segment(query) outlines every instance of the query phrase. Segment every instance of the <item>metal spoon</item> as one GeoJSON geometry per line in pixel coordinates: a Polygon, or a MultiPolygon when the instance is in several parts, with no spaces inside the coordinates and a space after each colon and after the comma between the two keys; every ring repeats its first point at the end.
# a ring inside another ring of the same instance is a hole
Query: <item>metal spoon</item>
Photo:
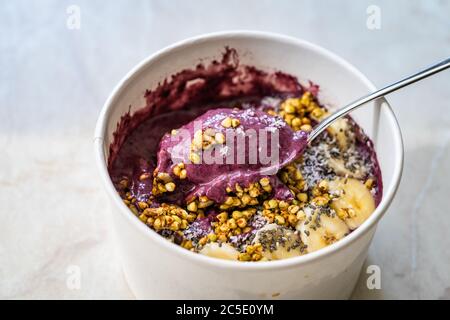
{"type": "Polygon", "coordinates": [[[307,138],[307,145],[313,140],[331,124],[336,120],[346,115],[366,103],[386,95],[404,87],[442,71],[450,67],[450,58],[449,58],[401,80],[360,98],[353,102],[338,110],[323,120],[311,131],[307,138]]]}

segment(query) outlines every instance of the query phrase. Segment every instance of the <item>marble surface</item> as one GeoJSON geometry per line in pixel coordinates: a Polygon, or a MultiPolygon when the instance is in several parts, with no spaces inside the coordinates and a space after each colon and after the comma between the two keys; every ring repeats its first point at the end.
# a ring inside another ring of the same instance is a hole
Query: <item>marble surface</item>
{"type": "MultiPolygon", "coordinates": [[[[69,299],[134,298],[123,277],[109,226],[107,199],[99,183],[93,159],[93,131],[100,108],[113,87],[130,68],[154,51],[183,38],[207,32],[231,29],[249,29],[273,31],[306,39],[330,49],[353,63],[379,86],[450,55],[450,1],[226,1],[85,1],[78,0],[64,1],[3,1],[0,6],[0,187],[0,298],[12,299],[61,298],[69,299]],[[367,8],[375,4],[381,11],[381,29],[370,30],[366,25],[367,8]],[[81,29],[68,29],[70,4],[81,10],[81,29]],[[80,282],[72,283],[74,274],[80,274],[80,282]]],[[[379,225],[367,263],[380,266],[382,277],[381,290],[368,290],[366,284],[367,274],[363,272],[353,295],[355,299],[378,298],[391,299],[450,298],[450,211],[448,207],[450,168],[450,71],[388,97],[402,127],[405,145],[405,165],[402,183],[389,211],[379,225]]]]}

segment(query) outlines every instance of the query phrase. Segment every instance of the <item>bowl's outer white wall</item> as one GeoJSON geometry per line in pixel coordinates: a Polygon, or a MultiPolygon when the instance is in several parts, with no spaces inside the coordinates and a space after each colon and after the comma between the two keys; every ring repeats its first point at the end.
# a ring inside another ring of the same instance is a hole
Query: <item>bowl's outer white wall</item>
{"type": "MultiPolygon", "coordinates": [[[[274,294],[281,298],[347,298],[351,294],[367,254],[367,250],[376,228],[375,223],[356,241],[351,242],[340,250],[304,263],[277,269],[248,270],[240,268],[235,270],[198,262],[194,259],[187,259],[174,250],[168,250],[136,227],[136,223],[127,217],[126,207],[117,205],[117,193],[109,192],[115,201],[113,216],[125,274],[131,288],[138,298],[271,298],[274,294]]],[[[106,137],[102,146],[105,154],[118,121],[131,105],[132,112],[144,106],[143,95],[146,89],[153,88],[161,81],[172,74],[185,68],[193,68],[199,61],[199,56],[206,63],[213,58],[219,59],[226,45],[238,50],[241,63],[250,64],[265,70],[281,70],[299,77],[302,82],[309,80],[321,85],[320,99],[331,107],[338,107],[372,90],[372,86],[353,69],[314,47],[307,44],[300,45],[284,38],[235,36],[189,42],[182,47],[156,55],[151,61],[140,65],[137,72],[123,82],[101,117],[106,117],[106,131],[97,130],[96,137],[106,137]]],[[[400,155],[398,141],[390,138],[398,134],[389,106],[383,106],[381,112],[372,105],[360,109],[352,114],[368,135],[384,143],[376,143],[385,186],[393,186],[398,183],[394,180],[397,168],[393,164],[400,155]]],[[[102,139],[96,139],[98,144],[102,144],[102,139]]]]}

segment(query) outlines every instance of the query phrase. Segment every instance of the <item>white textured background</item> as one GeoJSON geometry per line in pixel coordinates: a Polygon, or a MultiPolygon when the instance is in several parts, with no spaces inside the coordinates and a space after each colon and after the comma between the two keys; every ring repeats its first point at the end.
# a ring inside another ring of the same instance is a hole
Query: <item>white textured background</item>
{"type": "MultiPolygon", "coordinates": [[[[112,88],[130,68],[154,51],[181,39],[207,32],[231,29],[252,29],[279,32],[308,40],[330,49],[354,64],[379,86],[450,55],[450,1],[441,0],[389,1],[150,1],[79,1],[17,1],[0,0],[0,298],[133,298],[124,280],[115,252],[105,208],[106,197],[99,184],[93,160],[93,131],[99,110],[112,88]],[[368,30],[366,9],[373,3],[381,8],[381,30],[368,30]],[[81,8],[81,30],[68,30],[66,8],[73,4],[81,8]],[[68,267],[73,265],[81,267],[81,290],[69,290],[66,285],[68,267]]],[[[398,193],[388,213],[380,223],[367,263],[379,265],[382,272],[382,290],[368,290],[365,285],[367,276],[364,272],[353,298],[450,298],[450,146],[450,71],[388,97],[403,130],[406,155],[403,179],[398,193]]]]}

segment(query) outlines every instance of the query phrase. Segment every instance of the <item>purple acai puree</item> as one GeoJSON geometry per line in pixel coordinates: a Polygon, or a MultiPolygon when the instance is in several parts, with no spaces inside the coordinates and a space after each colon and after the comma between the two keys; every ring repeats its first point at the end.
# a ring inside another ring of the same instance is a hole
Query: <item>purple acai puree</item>
{"type": "MultiPolygon", "coordinates": [[[[279,163],[273,164],[202,164],[187,164],[187,180],[176,180],[177,188],[173,194],[156,197],[152,203],[152,207],[164,202],[182,203],[189,197],[205,195],[217,202],[221,202],[225,196],[226,186],[233,187],[236,182],[244,186],[264,176],[269,176],[273,189],[273,197],[280,199],[288,199],[292,196],[288,189],[275,174],[267,174],[267,171],[276,171],[300,156],[305,146],[306,134],[302,131],[294,131],[279,118],[264,112],[268,100],[280,101],[288,97],[300,97],[306,90],[317,96],[319,87],[311,83],[307,88],[302,87],[294,76],[280,72],[267,73],[250,66],[240,65],[235,50],[227,48],[221,61],[215,61],[208,65],[200,64],[193,69],[183,70],[157,86],[154,90],[145,92],[146,106],[132,114],[129,112],[123,116],[117,126],[109,152],[108,168],[112,181],[123,198],[126,193],[140,201],[146,201],[152,197],[153,174],[156,168],[161,172],[172,173],[173,160],[169,153],[178,141],[170,134],[173,129],[185,129],[194,136],[194,120],[201,120],[203,129],[207,127],[225,133],[226,129],[220,125],[223,118],[230,117],[240,119],[240,126],[231,130],[261,129],[271,131],[275,128],[279,131],[279,163]],[[125,185],[121,183],[124,179],[129,182],[125,185]]],[[[382,184],[381,175],[372,142],[362,132],[356,124],[357,133],[357,143],[364,157],[370,161],[371,175],[376,178],[375,200],[378,205],[382,195],[382,184]]],[[[209,219],[199,221],[197,227],[205,233],[211,231],[205,224],[209,219]]],[[[190,150],[186,140],[181,149],[185,153],[190,150]]],[[[269,146],[271,141],[268,134],[269,146]]]]}
{"type": "Polygon", "coordinates": [[[129,112],[123,115],[114,134],[114,139],[109,148],[108,169],[114,185],[121,195],[128,190],[137,200],[147,200],[151,194],[152,186],[152,179],[140,179],[143,173],[152,174],[157,164],[157,159],[156,155],[161,137],[170,131],[188,123],[208,110],[219,107],[238,107],[249,103],[255,107],[262,106],[261,101],[264,97],[271,96],[300,95],[304,90],[295,77],[281,72],[266,73],[251,66],[240,65],[235,49],[226,48],[221,61],[214,61],[206,66],[202,64],[197,65],[195,69],[186,69],[172,76],[169,80],[165,80],[152,91],[147,91],[145,95],[147,104],[133,114],[129,112]],[[124,187],[120,182],[124,179],[128,180],[128,186],[124,187]]]}
{"type": "Polygon", "coordinates": [[[300,156],[306,144],[307,133],[300,131],[295,132],[281,118],[270,115],[263,111],[252,108],[244,110],[240,109],[221,108],[208,111],[177,130],[176,134],[168,133],[162,138],[157,156],[157,172],[165,172],[171,174],[176,163],[180,162],[185,163],[188,178],[184,180],[177,180],[177,190],[173,193],[173,197],[179,196],[189,199],[205,195],[210,199],[218,203],[223,202],[226,196],[226,188],[234,189],[236,184],[246,187],[264,177],[268,177],[271,181],[271,185],[275,186],[274,191],[274,197],[278,199],[292,199],[292,194],[286,186],[277,178],[276,173],[284,166],[300,156]],[[202,152],[203,158],[201,164],[188,163],[192,139],[195,132],[201,132],[207,129],[226,138],[228,142],[216,145],[210,149],[202,152]],[[235,128],[225,128],[221,123],[230,119],[237,119],[240,124],[235,128]]]}

